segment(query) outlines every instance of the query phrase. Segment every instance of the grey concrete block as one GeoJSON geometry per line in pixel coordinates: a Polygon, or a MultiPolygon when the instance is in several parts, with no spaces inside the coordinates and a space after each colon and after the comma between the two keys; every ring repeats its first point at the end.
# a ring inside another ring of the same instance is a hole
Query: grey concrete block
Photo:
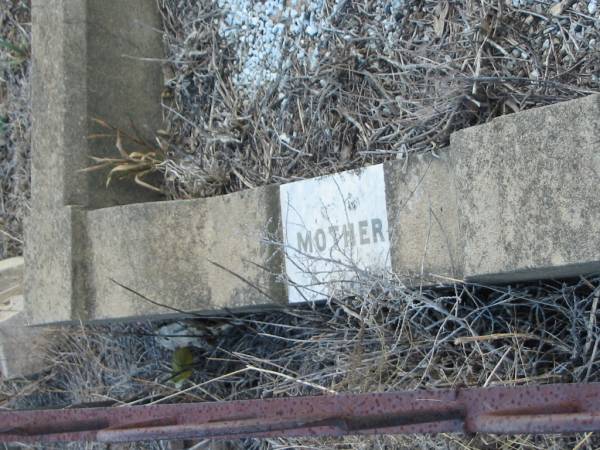
{"type": "Polygon", "coordinates": [[[26,315],[24,298],[22,294],[23,274],[23,258],[18,257],[0,261],[0,379],[7,379],[31,375],[44,369],[44,361],[41,347],[44,342],[44,335],[41,330],[29,327],[26,315]]]}
{"type": "Polygon", "coordinates": [[[394,161],[385,164],[385,176],[388,218],[393,270],[410,285],[418,285],[424,283],[438,283],[462,277],[463,267],[462,248],[458,248],[458,222],[456,193],[452,184],[447,152],[443,152],[440,158],[424,155],[411,157],[406,161],[394,161]]]}
{"type": "Polygon", "coordinates": [[[17,295],[22,295],[23,271],[23,266],[24,262],[22,257],[15,257],[2,260],[0,260],[0,302],[7,300],[11,297],[17,295]]]}
{"type": "Polygon", "coordinates": [[[73,205],[89,208],[97,208],[158,199],[157,195],[127,181],[113,183],[108,189],[98,189],[105,180],[105,173],[79,171],[91,164],[90,156],[116,156],[115,139],[87,139],[91,134],[108,131],[101,128],[92,120],[101,119],[132,135],[138,133],[146,140],[152,142],[156,131],[161,124],[160,94],[162,90],[162,70],[159,63],[140,60],[146,57],[160,57],[163,52],[161,35],[155,31],[160,25],[160,17],[157,5],[146,0],[128,0],[126,4],[119,0],[34,0],[32,7],[32,51],[33,61],[32,82],[33,114],[32,195],[35,206],[43,207],[73,205]]]}
{"type": "Polygon", "coordinates": [[[25,301],[23,295],[15,295],[0,305],[0,378],[9,379],[28,376],[41,372],[46,368],[43,351],[46,341],[44,330],[30,326],[25,311],[25,301]]]}
{"type": "Polygon", "coordinates": [[[79,294],[87,283],[88,241],[83,210],[160,199],[157,195],[127,181],[115,182],[107,189],[103,187],[105,173],[80,172],[91,164],[90,156],[115,155],[114,140],[89,140],[89,136],[102,130],[92,120],[98,117],[131,134],[138,131],[142,138],[150,141],[161,123],[160,95],[162,88],[161,65],[140,60],[145,57],[160,56],[163,52],[161,35],[155,31],[160,25],[160,15],[156,3],[145,0],[104,0],[34,0],[32,5],[33,105],[32,154],[32,213],[26,225],[26,294],[28,306],[35,324],[68,320],[85,314],[79,294]]]}
{"type": "Polygon", "coordinates": [[[452,165],[452,175],[457,193],[460,231],[458,246],[464,250],[464,276],[470,279],[482,281],[513,281],[528,279],[571,276],[600,270],[600,96],[597,95],[499,118],[486,125],[465,129],[452,135],[449,155],[452,165]]]}
{"type": "Polygon", "coordinates": [[[276,248],[263,241],[269,231],[276,233],[279,220],[276,205],[279,200],[277,187],[267,187],[214,198],[142,204],[102,209],[88,212],[88,231],[90,239],[89,285],[77,297],[88,302],[87,311],[82,319],[106,319],[175,313],[172,308],[187,311],[203,311],[286,303],[285,288],[274,278],[281,270],[281,261],[276,248]],[[157,306],[143,300],[114,283],[111,278],[164,305],[157,306]],[[232,274],[239,274],[243,280],[232,274]]]}
{"type": "MultiPolygon", "coordinates": [[[[155,134],[162,124],[161,94],[163,87],[163,75],[161,62],[143,60],[147,58],[164,58],[162,34],[156,31],[162,29],[162,23],[156,2],[145,0],[86,0],[86,39],[87,45],[86,60],[87,110],[86,114],[88,135],[95,132],[107,132],[91,120],[95,118],[103,119],[132,136],[138,137],[156,148],[155,134]]],[[[88,198],[87,208],[96,208],[142,202],[160,199],[160,195],[128,181],[115,180],[109,188],[98,189],[106,180],[106,172],[88,172],[86,190],[88,198]]],[[[87,154],[97,156],[114,156],[116,151],[114,138],[88,140],[87,154]]],[[[127,140],[127,151],[139,150],[140,146],[127,140]]]]}
{"type": "Polygon", "coordinates": [[[26,307],[32,323],[39,324],[60,322],[74,318],[73,306],[78,307],[77,287],[81,280],[74,271],[82,268],[77,266],[78,255],[85,251],[86,247],[85,243],[86,235],[81,232],[82,212],[79,208],[65,207],[50,208],[33,208],[28,219],[26,234],[25,258],[27,267],[25,274],[25,285],[26,307]]]}

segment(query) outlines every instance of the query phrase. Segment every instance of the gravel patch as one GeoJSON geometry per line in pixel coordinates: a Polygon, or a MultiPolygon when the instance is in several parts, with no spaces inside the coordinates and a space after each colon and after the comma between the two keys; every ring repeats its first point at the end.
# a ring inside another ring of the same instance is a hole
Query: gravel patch
{"type": "Polygon", "coordinates": [[[280,183],[355,168],[419,152],[433,152],[447,145],[451,131],[486,122],[495,117],[600,92],[600,12],[592,0],[555,2],[531,0],[466,2],[427,0],[362,1],[340,0],[203,0],[157,0],[164,16],[167,57],[164,99],[169,151],[164,168],[166,191],[172,199],[216,195],[273,183],[280,183]]]}

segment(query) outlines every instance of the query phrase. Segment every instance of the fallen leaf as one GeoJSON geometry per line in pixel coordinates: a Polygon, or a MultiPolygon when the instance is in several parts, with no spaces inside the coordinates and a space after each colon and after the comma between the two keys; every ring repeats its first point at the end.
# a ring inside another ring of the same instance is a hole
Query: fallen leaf
{"type": "Polygon", "coordinates": [[[190,347],[183,347],[178,349],[173,353],[172,360],[172,376],[171,380],[176,384],[180,384],[185,380],[191,377],[192,373],[192,367],[194,363],[194,357],[190,347]]]}
{"type": "Polygon", "coordinates": [[[550,7],[549,12],[552,16],[557,16],[561,15],[564,11],[574,3],[574,0],[563,0],[550,7]]]}

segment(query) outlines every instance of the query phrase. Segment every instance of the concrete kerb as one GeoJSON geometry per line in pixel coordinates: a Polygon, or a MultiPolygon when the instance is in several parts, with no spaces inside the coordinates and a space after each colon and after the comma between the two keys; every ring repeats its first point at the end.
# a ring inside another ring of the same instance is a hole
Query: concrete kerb
{"type": "Polygon", "coordinates": [[[579,99],[498,118],[486,125],[466,129],[452,134],[450,156],[454,187],[456,191],[460,233],[458,246],[464,250],[464,277],[471,281],[500,283],[535,279],[569,277],[600,270],[600,95],[593,95],[579,99]]]}
{"type": "MultiPolygon", "coordinates": [[[[160,94],[162,87],[160,67],[131,57],[162,57],[158,12],[153,1],[131,0],[125,9],[118,0],[36,0],[33,5],[34,103],[33,162],[33,210],[27,236],[27,304],[33,324],[86,320],[105,320],[170,316],[180,311],[210,311],[231,308],[269,308],[287,303],[286,287],[282,281],[283,256],[271,241],[283,240],[278,186],[269,186],[214,198],[159,203],[153,194],[123,182],[104,190],[101,175],[78,172],[88,165],[88,157],[113,153],[113,143],[86,140],[95,129],[91,119],[97,116],[125,129],[135,126],[149,134],[160,127],[160,94]],[[162,305],[147,302],[118,286],[114,279],[162,305]]],[[[441,282],[457,279],[507,281],[550,276],[567,276],[599,270],[598,164],[599,96],[592,97],[510,116],[453,135],[451,147],[441,151],[439,157],[425,156],[386,163],[383,170],[392,270],[410,284],[441,282]]]]}
{"type": "Polygon", "coordinates": [[[32,94],[33,101],[32,160],[32,212],[26,228],[26,289],[27,307],[34,323],[46,323],[87,318],[80,301],[81,294],[92,288],[87,280],[89,255],[86,211],[104,207],[159,199],[156,195],[132,184],[115,182],[109,189],[101,188],[104,174],[80,171],[91,164],[90,156],[114,155],[114,142],[88,139],[91,134],[101,131],[93,119],[104,119],[120,129],[134,133],[133,128],[149,140],[161,123],[160,93],[162,88],[162,67],[135,58],[161,55],[163,50],[161,35],[155,31],[160,28],[160,17],[155,3],[144,0],[130,0],[125,7],[121,0],[34,0],[32,4],[32,53],[33,57],[32,94]]]}
{"type": "Polygon", "coordinates": [[[23,258],[17,257],[0,261],[0,379],[8,379],[31,375],[44,369],[44,359],[39,349],[44,337],[42,330],[29,327],[25,311],[25,303],[23,295],[23,258]]]}

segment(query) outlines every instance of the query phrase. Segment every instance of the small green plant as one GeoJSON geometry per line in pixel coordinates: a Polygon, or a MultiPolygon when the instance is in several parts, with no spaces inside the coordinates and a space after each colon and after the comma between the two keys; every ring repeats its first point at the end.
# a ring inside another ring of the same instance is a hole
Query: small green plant
{"type": "Polygon", "coordinates": [[[182,384],[187,379],[191,377],[194,363],[194,355],[189,347],[178,348],[173,354],[171,367],[172,373],[171,381],[178,385],[182,384]]]}
{"type": "Polygon", "coordinates": [[[0,49],[4,49],[10,53],[10,59],[6,62],[11,65],[19,65],[26,61],[29,57],[29,51],[28,47],[15,44],[4,38],[0,38],[0,49]]]}
{"type": "Polygon", "coordinates": [[[9,123],[8,118],[0,116],[0,135],[3,135],[7,133],[9,123]]]}
{"type": "MultiPolygon", "coordinates": [[[[119,179],[132,178],[136,184],[151,190],[162,193],[161,189],[145,181],[144,177],[158,170],[159,166],[164,162],[164,152],[160,149],[151,148],[148,144],[139,138],[133,137],[99,119],[93,120],[104,128],[115,131],[116,135],[116,143],[115,145],[120,157],[90,157],[96,164],[81,170],[84,172],[90,172],[110,168],[106,181],[107,188],[113,179],[119,179]],[[147,151],[128,151],[124,148],[123,139],[124,135],[130,141],[137,144],[147,151]]],[[[109,137],[113,134],[96,134],[89,137],[92,139],[109,137]]]]}

